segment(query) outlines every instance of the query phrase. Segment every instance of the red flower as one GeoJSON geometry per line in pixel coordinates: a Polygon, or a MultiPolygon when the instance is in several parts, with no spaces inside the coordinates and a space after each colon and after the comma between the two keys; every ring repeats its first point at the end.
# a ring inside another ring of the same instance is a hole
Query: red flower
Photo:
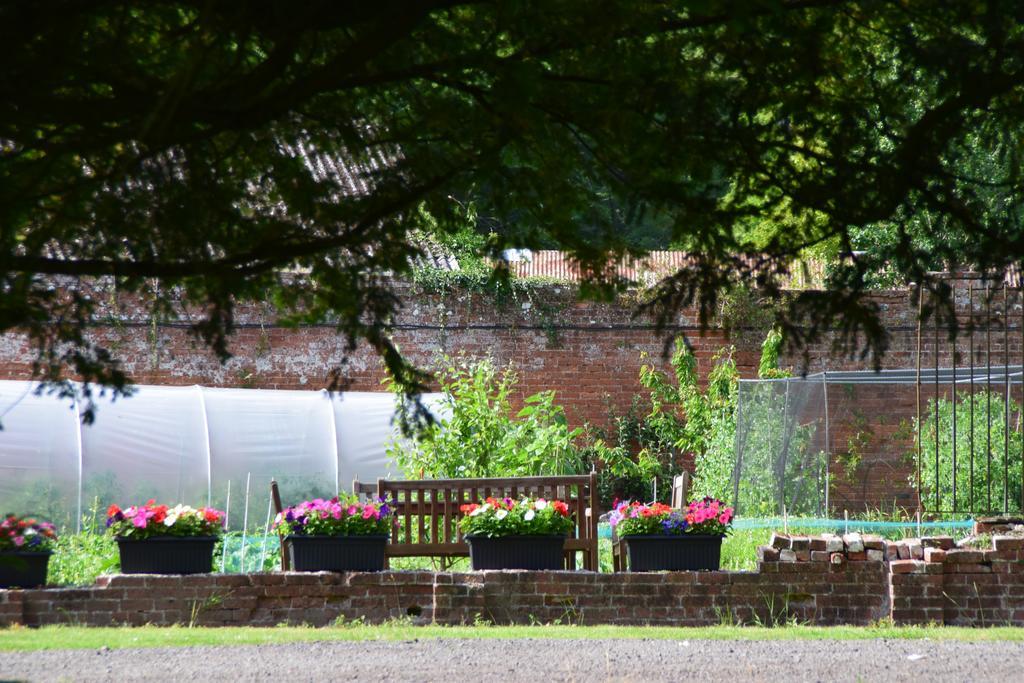
{"type": "Polygon", "coordinates": [[[469,514],[476,510],[479,506],[474,503],[470,504],[465,504],[460,507],[460,511],[466,514],[469,514]]]}
{"type": "Polygon", "coordinates": [[[107,514],[108,517],[112,517],[117,514],[121,512],[120,508],[115,504],[112,504],[108,507],[107,514]]]}
{"type": "Polygon", "coordinates": [[[220,521],[220,517],[217,511],[209,509],[204,509],[204,518],[207,522],[212,523],[216,523],[220,521]]]}
{"type": "Polygon", "coordinates": [[[552,506],[555,511],[562,516],[568,516],[569,512],[568,506],[565,502],[558,500],[552,502],[552,506]]]}

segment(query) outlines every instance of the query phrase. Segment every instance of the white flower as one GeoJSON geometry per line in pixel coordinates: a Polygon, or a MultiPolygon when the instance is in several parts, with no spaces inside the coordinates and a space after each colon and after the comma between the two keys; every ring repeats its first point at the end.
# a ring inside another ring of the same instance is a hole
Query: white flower
{"type": "Polygon", "coordinates": [[[525,513],[524,517],[524,521],[529,521],[533,520],[536,515],[535,511],[533,510],[529,510],[525,513]]]}
{"type": "Polygon", "coordinates": [[[549,505],[545,499],[541,498],[536,501],[535,506],[536,510],[542,510],[544,509],[549,505]]]}
{"type": "Polygon", "coordinates": [[[508,511],[504,509],[501,509],[496,512],[496,517],[499,521],[503,519],[507,516],[508,512],[508,511]]]}
{"type": "Polygon", "coordinates": [[[165,526],[170,527],[174,525],[178,518],[177,513],[176,515],[173,510],[171,513],[166,516],[163,522],[165,526]]]}
{"type": "Polygon", "coordinates": [[[477,508],[473,510],[470,514],[471,518],[477,516],[485,512],[489,509],[490,505],[485,505],[477,508]]]}

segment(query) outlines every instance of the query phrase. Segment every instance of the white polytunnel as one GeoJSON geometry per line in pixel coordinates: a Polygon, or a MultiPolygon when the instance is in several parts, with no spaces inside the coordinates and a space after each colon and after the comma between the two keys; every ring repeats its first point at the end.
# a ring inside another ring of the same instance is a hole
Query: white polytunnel
{"type": "MultiPolygon", "coordinates": [[[[37,392],[37,383],[0,380],[0,513],[34,514],[64,525],[75,525],[94,508],[102,512],[111,503],[129,505],[153,498],[167,503],[210,504],[230,512],[230,527],[263,526],[268,509],[270,479],[278,480],[284,504],[350,490],[353,478],[369,481],[399,474],[387,454],[388,444],[398,435],[395,423],[396,399],[391,393],[272,390],[137,385],[129,398],[98,397],[94,423],[82,425],[75,400],[37,392]]],[[[436,414],[442,414],[442,394],[426,394],[423,401],[436,414]]]]}

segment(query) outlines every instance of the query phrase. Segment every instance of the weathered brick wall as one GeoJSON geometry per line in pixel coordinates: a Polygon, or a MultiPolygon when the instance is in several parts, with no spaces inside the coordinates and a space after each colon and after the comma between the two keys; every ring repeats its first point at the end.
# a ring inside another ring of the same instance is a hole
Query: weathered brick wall
{"type": "MultiPolygon", "coordinates": [[[[611,303],[577,302],[570,287],[556,285],[504,303],[477,293],[428,294],[411,285],[397,286],[404,307],[397,320],[395,339],[404,353],[420,366],[429,366],[439,353],[491,356],[500,364],[512,363],[522,380],[516,401],[536,392],[554,388],[572,423],[606,424],[609,410],[627,412],[634,395],[644,391],[638,381],[641,353],[668,371],[663,340],[649,319],[634,316],[633,302],[626,300],[611,303]]],[[[237,315],[239,329],[233,341],[234,357],[223,365],[190,336],[186,318],[153,326],[144,311],[127,304],[103,310],[93,334],[108,343],[125,362],[126,371],[139,383],[265,388],[316,389],[326,385],[328,374],[345,356],[344,342],[330,325],[287,328],[273,325],[274,311],[262,306],[242,306],[237,315]]],[[[913,385],[834,387],[829,396],[833,485],[831,501],[833,510],[916,508],[916,489],[909,481],[912,469],[906,458],[910,445],[906,433],[917,409],[913,385]],[[864,443],[855,457],[840,458],[858,439],[864,443]]],[[[917,360],[917,305],[910,291],[887,291],[872,294],[891,340],[882,362],[886,368],[911,368],[917,360]]],[[[702,374],[710,368],[712,356],[723,346],[734,343],[741,375],[754,377],[764,333],[745,333],[728,340],[718,328],[699,335],[695,311],[685,309],[673,320],[677,330],[687,335],[694,347],[702,374]]],[[[350,356],[342,371],[353,390],[381,391],[382,368],[374,352],[361,347],[350,356]]],[[[0,335],[0,379],[28,379],[34,356],[23,338],[16,335],[0,335]]],[[[865,369],[871,360],[834,354],[828,336],[808,350],[808,370],[865,369]]],[[[926,331],[922,346],[925,367],[933,366],[936,352],[942,365],[950,365],[955,351],[945,336],[926,331]]],[[[1009,300],[1011,333],[1008,337],[1009,361],[1020,362],[1022,343],[1019,300],[1009,300]]],[[[975,360],[983,364],[991,341],[993,363],[1003,363],[1003,335],[997,329],[990,339],[975,333],[975,360]]],[[[969,320],[965,285],[957,288],[960,323],[969,320]]],[[[961,367],[967,363],[969,341],[962,336],[955,349],[961,367]]],[[[802,357],[785,357],[782,363],[801,369],[802,357]]],[[[985,310],[977,293],[973,299],[976,317],[985,310]]],[[[810,401],[807,410],[814,410],[821,401],[810,401]]],[[[999,298],[994,311],[1002,311],[999,298]]]]}
{"type": "Polygon", "coordinates": [[[995,536],[990,550],[925,548],[923,558],[895,560],[891,564],[892,577],[891,594],[893,618],[902,623],[925,623],[933,621],[954,625],[977,626],[1024,625],[1024,539],[995,536]]]}
{"type": "MultiPolygon", "coordinates": [[[[609,405],[621,412],[627,410],[634,394],[643,391],[638,380],[641,354],[649,354],[652,362],[670,370],[663,356],[665,337],[657,333],[650,318],[635,316],[634,302],[625,299],[614,302],[578,302],[570,287],[555,285],[518,300],[499,301],[489,296],[467,292],[444,295],[424,293],[410,284],[397,287],[404,306],[396,322],[395,340],[404,354],[421,366],[429,367],[440,353],[491,356],[500,364],[513,363],[521,379],[519,398],[553,388],[573,423],[606,423],[609,405]]],[[[315,390],[326,385],[329,373],[345,356],[345,344],[331,325],[286,328],[273,324],[274,314],[268,307],[244,306],[237,311],[238,330],[231,345],[235,356],[223,365],[189,335],[187,318],[153,325],[145,313],[127,303],[115,309],[103,310],[92,335],[112,347],[137,383],[315,390]]],[[[742,377],[755,377],[764,331],[740,334],[730,339],[718,328],[700,334],[696,312],[684,309],[674,320],[675,330],[686,335],[694,347],[702,374],[710,368],[712,356],[729,343],[736,346],[736,358],[742,377]]],[[[880,292],[874,295],[893,340],[884,361],[887,367],[904,367],[913,362],[916,311],[907,292],[880,292]]],[[[30,379],[33,355],[24,338],[11,334],[0,336],[0,379],[30,379]]],[[[381,391],[382,368],[374,351],[360,347],[342,368],[353,390],[381,391]]],[[[810,349],[808,370],[868,368],[868,360],[832,355],[830,337],[810,349]]],[[[784,358],[784,363],[801,368],[802,357],[784,358]]]]}
{"type": "Polygon", "coordinates": [[[369,623],[412,617],[417,623],[470,624],[482,618],[497,623],[543,623],[699,625],[717,624],[724,620],[765,623],[792,618],[817,623],[868,623],[885,615],[884,566],[879,562],[852,562],[838,569],[824,563],[766,564],[763,572],[695,572],[612,574],[553,571],[549,572],[493,571],[463,574],[389,571],[365,574],[279,574],[174,576],[112,576],[89,588],[0,591],[0,625],[19,622],[32,626],[63,623],[93,625],[130,624],[276,625],[281,623],[327,625],[339,620],[362,619],[369,623]]]}
{"type": "Polygon", "coordinates": [[[726,622],[771,624],[794,620],[802,623],[867,625],[890,617],[897,623],[944,623],[976,626],[1024,624],[1024,539],[995,536],[991,550],[953,549],[950,538],[895,542],[855,535],[814,538],[775,535],[770,546],[761,548],[758,572],[686,572],[607,574],[561,571],[494,571],[465,573],[388,571],[377,573],[275,573],[183,576],[125,575],[102,577],[93,587],[0,591],[0,625],[82,624],[86,625],[199,624],[212,626],[297,624],[326,625],[342,620],[362,619],[369,623],[410,618],[416,623],[469,624],[482,619],[497,623],[640,624],[702,626],[726,622]]]}

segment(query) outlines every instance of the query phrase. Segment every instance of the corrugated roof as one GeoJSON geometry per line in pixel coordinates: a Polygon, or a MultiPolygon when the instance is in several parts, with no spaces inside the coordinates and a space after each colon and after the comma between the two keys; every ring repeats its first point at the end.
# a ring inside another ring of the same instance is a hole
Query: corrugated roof
{"type": "MultiPolygon", "coordinates": [[[[614,275],[634,283],[649,285],[684,268],[696,265],[696,259],[686,252],[671,250],[653,251],[641,258],[626,257],[612,266],[614,275]]],[[[577,281],[581,279],[580,267],[567,252],[556,250],[539,250],[535,251],[519,250],[509,263],[510,271],[517,277],[540,277],[571,281],[577,281]]],[[[798,284],[805,286],[803,272],[788,278],[787,284],[798,284]]],[[[817,280],[825,270],[811,263],[811,281],[817,280]]],[[[753,259],[749,258],[750,265],[753,265],[753,259]]]]}
{"type": "MultiPolygon", "coordinates": [[[[524,250],[518,253],[519,259],[509,262],[510,270],[516,277],[541,277],[572,281],[581,280],[580,265],[570,257],[567,252],[556,250],[544,250],[530,251],[524,250]]],[[[626,258],[614,266],[616,275],[635,282],[654,281],[681,268],[691,261],[686,253],[679,251],[655,251],[641,259],[626,258]]]]}

